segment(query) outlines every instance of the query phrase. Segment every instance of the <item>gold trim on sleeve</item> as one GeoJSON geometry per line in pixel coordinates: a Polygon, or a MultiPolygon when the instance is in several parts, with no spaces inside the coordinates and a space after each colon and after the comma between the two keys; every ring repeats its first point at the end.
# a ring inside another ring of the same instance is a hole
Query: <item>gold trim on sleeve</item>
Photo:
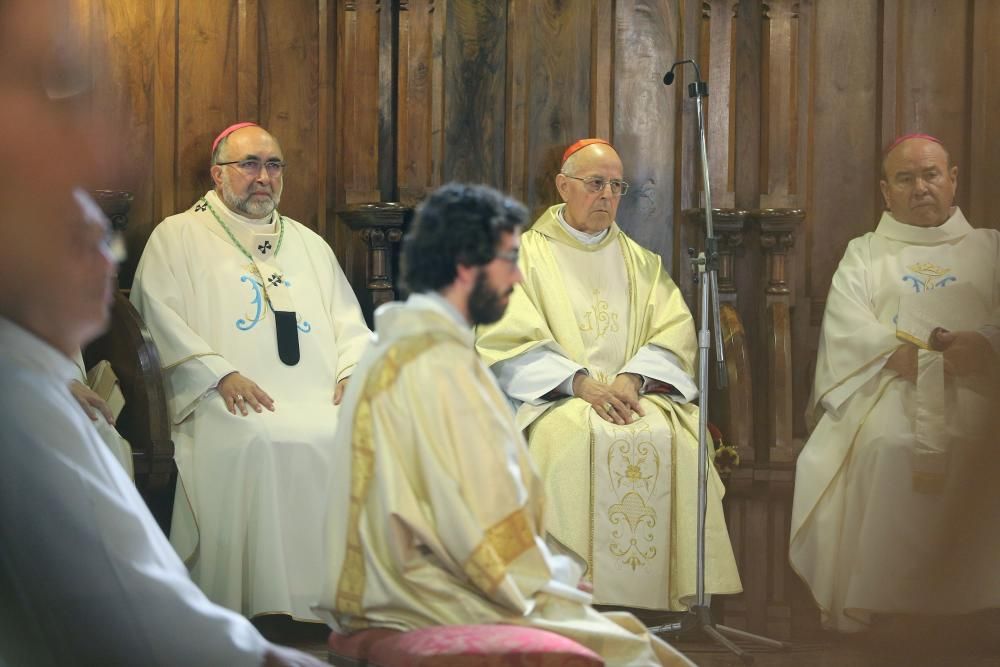
{"type": "Polygon", "coordinates": [[[487,530],[485,536],[462,567],[477,588],[490,593],[494,592],[506,573],[508,565],[534,545],[534,533],[532,529],[527,507],[522,507],[506,517],[487,530]]]}

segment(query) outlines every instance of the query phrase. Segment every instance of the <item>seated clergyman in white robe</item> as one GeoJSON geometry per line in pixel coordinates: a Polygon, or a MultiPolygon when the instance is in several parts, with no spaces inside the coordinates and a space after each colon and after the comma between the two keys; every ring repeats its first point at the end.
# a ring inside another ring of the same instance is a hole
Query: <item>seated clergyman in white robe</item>
{"type": "MultiPolygon", "coordinates": [[[[477,349],[517,407],[517,425],[526,431],[530,450],[545,485],[548,531],[559,547],[576,555],[586,566],[597,603],[653,609],[685,610],[696,592],[697,408],[691,402],[699,395],[693,378],[696,343],[692,319],[679,290],[663,269],[660,258],[631,241],[614,222],[622,174],[621,160],[607,142],[586,140],[569,148],[556,184],[566,203],[549,208],[524,235],[520,265],[526,280],[513,294],[510,309],[496,325],[479,328],[477,349]],[[630,400],[618,393],[635,378],[630,400]],[[600,385],[592,395],[586,384],[600,385]]],[[[736,593],[742,590],[722,511],[723,485],[713,467],[710,472],[706,536],[706,593],[736,593]]]]}
{"type": "Polygon", "coordinates": [[[486,187],[451,184],[432,194],[422,205],[404,251],[408,285],[417,292],[404,304],[387,304],[376,312],[377,343],[363,357],[346,392],[331,474],[327,543],[328,571],[317,611],[341,633],[379,626],[404,630],[433,625],[502,623],[532,626],[564,635],[600,653],[608,665],[686,665],[691,664],[626,613],[600,615],[589,606],[590,596],[577,588],[582,570],[570,557],[551,554],[544,539],[541,485],[502,391],[476,353],[470,324],[493,321],[504,311],[512,285],[521,278],[516,263],[519,228],[525,217],[525,209],[486,187]]]}
{"type": "Polygon", "coordinates": [[[948,155],[935,139],[916,135],[895,143],[887,155],[883,188],[889,208],[874,231],[851,241],[833,279],[823,323],[811,411],[816,425],[797,462],[790,551],[791,564],[810,587],[827,628],[850,632],[868,628],[874,614],[956,614],[1000,606],[995,559],[1000,552],[998,470],[995,448],[996,370],[1000,340],[1000,237],[995,230],[973,229],[953,202],[956,170],[948,167],[948,155]]]}
{"type": "Polygon", "coordinates": [[[311,611],[322,570],[320,537],[333,434],[337,423],[340,392],[370,338],[357,301],[329,245],[320,236],[276,211],[283,164],[277,142],[260,127],[240,125],[217,144],[212,169],[217,185],[187,211],[167,219],[154,229],[139,264],[131,297],[155,339],[162,360],[179,475],[170,538],[197,582],[214,601],[250,616],[281,613],[303,620],[316,620],[311,611]],[[240,195],[250,199],[238,213],[240,195]]]}

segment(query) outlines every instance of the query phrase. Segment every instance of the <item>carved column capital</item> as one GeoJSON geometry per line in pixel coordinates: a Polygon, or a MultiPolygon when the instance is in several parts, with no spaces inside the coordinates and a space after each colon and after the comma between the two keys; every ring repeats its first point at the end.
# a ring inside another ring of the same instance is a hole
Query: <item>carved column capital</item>
{"type": "MultiPolygon", "coordinates": [[[[743,254],[745,233],[748,216],[748,212],[742,209],[712,209],[713,229],[719,241],[718,245],[719,259],[718,288],[721,295],[735,295],[737,291],[734,278],[734,257],[743,254]]],[[[687,209],[683,214],[685,218],[700,228],[704,233],[705,223],[704,209],[687,209]]]]}
{"type": "Polygon", "coordinates": [[[110,221],[115,231],[124,231],[128,224],[128,216],[134,197],[132,193],[127,191],[103,190],[91,190],[89,193],[110,221]]]}
{"type": "Polygon", "coordinates": [[[750,212],[750,217],[760,228],[760,244],[767,257],[767,269],[768,285],[765,293],[772,295],[789,295],[786,266],[786,255],[794,246],[796,231],[805,218],[805,211],[801,209],[761,209],[750,212]]]}
{"type": "Polygon", "coordinates": [[[368,247],[368,260],[366,276],[366,288],[371,294],[374,308],[396,297],[391,260],[393,247],[401,241],[403,234],[403,228],[411,210],[408,206],[393,202],[378,202],[354,205],[345,210],[339,212],[341,217],[350,228],[359,232],[359,237],[368,247]]]}

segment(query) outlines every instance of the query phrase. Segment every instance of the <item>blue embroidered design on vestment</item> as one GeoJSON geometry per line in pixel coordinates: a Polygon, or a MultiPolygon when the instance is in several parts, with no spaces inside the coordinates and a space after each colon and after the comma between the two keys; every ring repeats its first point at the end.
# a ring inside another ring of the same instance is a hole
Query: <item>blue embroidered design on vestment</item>
{"type": "Polygon", "coordinates": [[[265,314],[264,307],[263,292],[260,284],[252,277],[248,275],[244,275],[240,277],[240,282],[249,283],[252,289],[252,296],[251,303],[256,309],[254,315],[250,317],[249,321],[243,318],[236,320],[236,327],[242,331],[248,331],[256,326],[265,314]]]}
{"type": "MultiPolygon", "coordinates": [[[[235,324],[240,331],[248,331],[252,329],[261,321],[266,318],[266,312],[264,294],[261,283],[251,275],[244,274],[240,277],[240,281],[249,284],[251,288],[251,304],[255,310],[254,315],[247,315],[243,318],[238,319],[235,324]]],[[[274,288],[280,285],[290,287],[291,283],[278,274],[273,274],[268,281],[274,288]]],[[[304,333],[310,333],[312,329],[311,323],[303,319],[299,315],[297,326],[298,330],[304,333]]]]}
{"type": "Polygon", "coordinates": [[[905,267],[914,273],[904,275],[900,280],[911,283],[915,293],[919,293],[947,286],[949,283],[957,281],[957,277],[949,273],[951,269],[938,266],[929,262],[922,262],[905,267]]]}

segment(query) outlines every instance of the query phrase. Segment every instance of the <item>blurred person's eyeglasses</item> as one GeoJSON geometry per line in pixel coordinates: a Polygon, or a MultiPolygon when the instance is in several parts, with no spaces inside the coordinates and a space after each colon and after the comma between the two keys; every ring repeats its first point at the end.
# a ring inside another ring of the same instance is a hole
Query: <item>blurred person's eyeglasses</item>
{"type": "Polygon", "coordinates": [[[221,162],[215,163],[220,166],[233,166],[243,173],[249,176],[255,176],[259,174],[262,167],[266,170],[269,176],[274,177],[282,175],[287,163],[275,160],[263,161],[255,159],[244,159],[235,161],[221,162]]]}
{"type": "Polygon", "coordinates": [[[515,249],[504,252],[497,252],[493,258],[503,260],[513,265],[517,265],[519,257],[519,249],[515,249]]]}
{"type": "Polygon", "coordinates": [[[568,178],[581,181],[583,183],[586,190],[592,193],[601,193],[606,187],[610,185],[612,196],[625,196],[629,188],[629,184],[622,180],[615,179],[607,180],[598,176],[592,176],[583,178],[562,174],[568,178]]]}

